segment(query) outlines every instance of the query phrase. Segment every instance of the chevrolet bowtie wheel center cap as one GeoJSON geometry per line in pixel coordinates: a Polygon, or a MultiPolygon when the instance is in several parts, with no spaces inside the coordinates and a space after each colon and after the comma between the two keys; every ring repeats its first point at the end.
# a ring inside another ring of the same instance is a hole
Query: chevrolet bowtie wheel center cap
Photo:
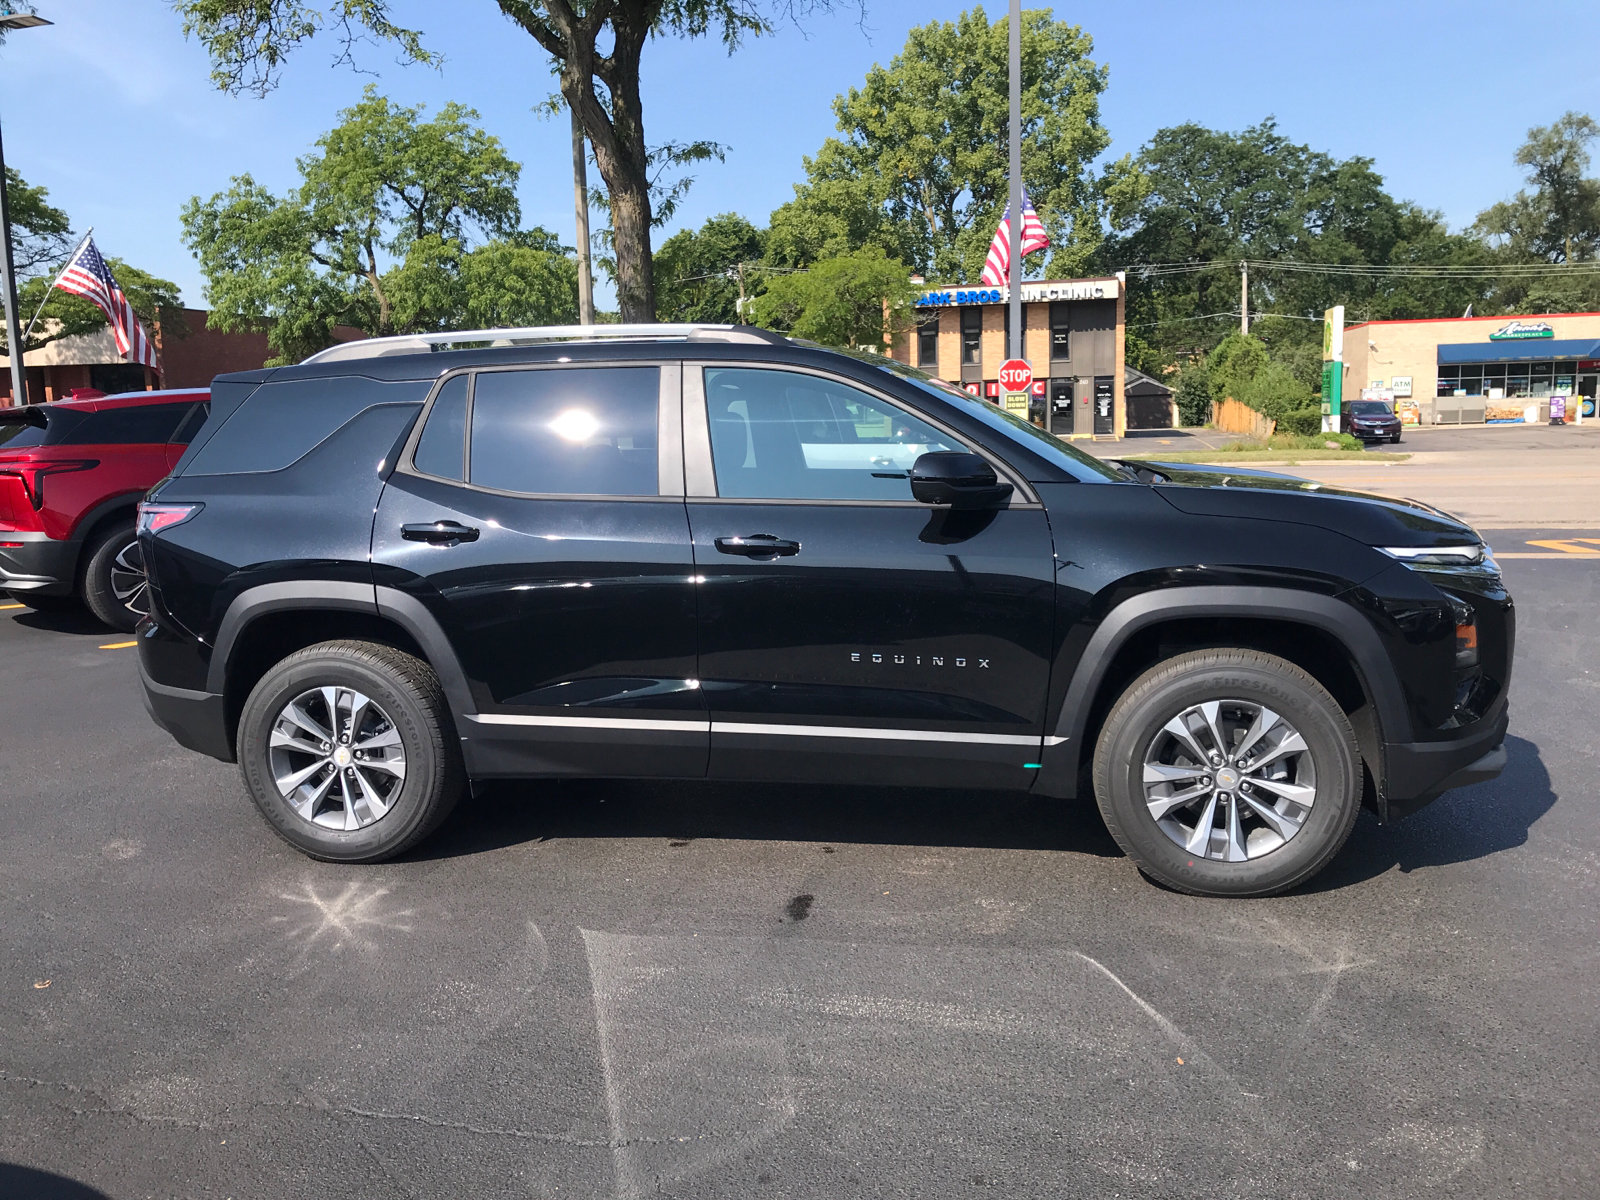
{"type": "Polygon", "coordinates": [[[1229,768],[1221,768],[1216,773],[1216,780],[1219,788],[1230,789],[1236,786],[1239,778],[1236,772],[1229,768]]]}

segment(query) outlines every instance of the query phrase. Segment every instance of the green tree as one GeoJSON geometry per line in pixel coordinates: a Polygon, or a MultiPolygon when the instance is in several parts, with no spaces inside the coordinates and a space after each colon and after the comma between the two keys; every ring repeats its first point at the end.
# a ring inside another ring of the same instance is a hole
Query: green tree
{"type": "MultiPolygon", "coordinates": [[[[948,21],[912,28],[904,47],[887,68],[875,65],[862,84],[834,100],[839,133],[804,161],[807,181],[796,187],[796,198],[772,214],[772,250],[775,261],[798,266],[848,250],[874,245],[937,278],[976,280],[1007,198],[1009,127],[1007,20],[990,23],[981,7],[948,21]]],[[[1055,248],[1048,265],[1051,273],[1079,271],[1100,239],[1102,207],[1107,190],[1129,173],[1125,161],[1097,180],[1089,165],[1110,143],[1099,117],[1099,96],[1106,86],[1107,70],[1090,59],[1092,39],[1077,26],[1052,20],[1050,10],[1025,10],[1022,29],[1023,176],[1055,248]]]]}
{"type": "Polygon", "coordinates": [[[870,246],[853,253],[820,261],[807,270],[773,277],[753,304],[757,324],[826,345],[850,348],[869,347],[881,352],[886,346],[886,328],[903,329],[910,324],[911,307],[919,290],[910,283],[908,269],[898,260],[886,257],[880,247],[870,246]]]}
{"type": "Polygon", "coordinates": [[[1140,326],[1156,362],[1182,362],[1217,344],[1240,307],[1239,259],[1283,265],[1252,268],[1250,306],[1253,312],[1283,314],[1271,341],[1284,346],[1313,342],[1320,334],[1314,320],[1330,305],[1344,302],[1354,318],[1391,318],[1452,315],[1487,295],[1485,283],[1476,280],[1328,273],[1341,265],[1476,265],[1489,260],[1478,239],[1449,232],[1438,214],[1392,198],[1368,158],[1339,159],[1283,137],[1270,118],[1235,135],[1190,124],[1159,130],[1144,147],[1113,198],[1113,232],[1098,256],[1103,266],[1129,270],[1129,324],[1140,326]]]}
{"type": "Polygon", "coordinates": [[[749,321],[749,314],[740,311],[741,273],[746,297],[752,296],[762,288],[765,276],[759,265],[765,249],[765,234],[740,215],[728,212],[709,218],[698,230],[683,230],[666,239],[654,255],[658,318],[671,322],[737,323],[749,321]]]}
{"type": "Polygon", "coordinates": [[[1572,263],[1600,258],[1600,179],[1585,177],[1591,160],[1589,146],[1600,134],[1600,125],[1587,115],[1569,111],[1549,126],[1531,128],[1514,161],[1525,168],[1533,191],[1523,190],[1510,200],[1497,203],[1479,215],[1477,225],[1484,237],[1515,260],[1572,263]]]}
{"type": "Polygon", "coordinates": [[[29,185],[15,168],[7,166],[5,170],[8,205],[11,228],[14,269],[19,280],[23,280],[60,262],[73,249],[68,214],[48,203],[48,191],[45,187],[29,185]]]}
{"type": "MultiPolygon", "coordinates": [[[[332,342],[334,326],[345,322],[375,334],[445,328],[464,320],[473,307],[461,290],[475,234],[491,246],[515,235],[520,216],[514,190],[521,168],[506,155],[500,141],[476,127],[476,111],[449,103],[431,120],[422,120],[422,108],[395,106],[368,86],[360,103],[342,112],[340,124],[317,142],[318,152],[298,160],[302,184],[284,196],[275,196],[247,175],[235,177],[227,191],[189,201],[182,213],[184,240],[201,263],[214,328],[265,329],[279,361],[294,361],[332,342]],[[404,297],[403,311],[396,306],[396,288],[404,297]]],[[[556,282],[545,250],[525,245],[517,256],[520,295],[549,292],[556,282]]],[[[492,309],[519,304],[504,294],[478,304],[492,309]]]]}
{"type": "MultiPolygon", "coordinates": [[[[828,0],[653,0],[496,0],[499,10],[547,52],[564,102],[577,116],[586,133],[608,195],[615,242],[618,295],[624,321],[651,321],[655,315],[651,230],[653,225],[651,148],[646,144],[640,78],[643,45],[653,36],[674,35],[692,38],[716,34],[731,53],[746,36],[770,32],[772,20],[789,20],[832,5],[828,0]]],[[[198,36],[212,57],[214,82],[226,91],[264,93],[275,85],[283,62],[295,47],[329,26],[337,28],[348,61],[353,44],[365,33],[396,43],[409,61],[438,64],[438,56],[424,47],[421,33],[393,23],[387,0],[173,0],[188,32],[198,36]]]]}

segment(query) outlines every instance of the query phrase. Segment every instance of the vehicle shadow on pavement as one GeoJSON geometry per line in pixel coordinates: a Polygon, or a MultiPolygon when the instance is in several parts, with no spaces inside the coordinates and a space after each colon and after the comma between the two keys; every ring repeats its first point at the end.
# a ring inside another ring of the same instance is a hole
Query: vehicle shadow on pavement
{"type": "Polygon", "coordinates": [[[1329,891],[1375,877],[1397,866],[1403,872],[1475,860],[1525,844],[1530,829],[1558,800],[1536,744],[1515,736],[1506,738],[1507,766],[1497,780],[1451,791],[1404,820],[1383,828],[1370,813],[1363,812],[1346,846],[1330,866],[1300,891],[1329,891]]]}
{"type": "Polygon", "coordinates": [[[1071,851],[1103,857],[1121,856],[1092,801],[1043,799],[1002,792],[690,781],[566,780],[492,783],[475,799],[464,800],[442,830],[404,858],[415,861],[468,855],[547,838],[659,838],[682,841],[703,838],[1071,851]]]}
{"type": "Polygon", "coordinates": [[[66,1177],[12,1163],[0,1162],[0,1196],[10,1200],[108,1200],[104,1193],[66,1177]]]}
{"type": "Polygon", "coordinates": [[[103,624],[85,609],[71,608],[63,610],[47,612],[30,609],[14,614],[11,619],[17,624],[31,629],[70,634],[115,634],[116,631],[103,624]]]}

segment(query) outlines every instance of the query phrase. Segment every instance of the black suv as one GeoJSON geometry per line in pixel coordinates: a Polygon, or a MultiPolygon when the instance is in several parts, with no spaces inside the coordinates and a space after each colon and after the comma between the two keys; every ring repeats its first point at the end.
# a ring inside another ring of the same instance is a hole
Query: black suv
{"type": "Polygon", "coordinates": [[[1148,875],[1190,893],[1266,895],[1306,880],[1338,853],[1364,803],[1389,822],[1454,786],[1497,776],[1503,765],[1514,612],[1492,557],[1470,527],[1418,503],[1369,497],[1273,474],[1101,462],[992,405],[892,360],[832,352],[745,327],[653,327],[483,332],[348,343],[292,367],[218,377],[207,425],[142,508],[139,529],[152,597],[138,636],[146,706],[183,745],[240,765],[250,797],[281,836],[314,858],[359,863],[397,855],[436,828],[472,780],[582,776],[766,780],[1010,790],[1065,800],[1092,791],[1114,837],[1148,875]]]}

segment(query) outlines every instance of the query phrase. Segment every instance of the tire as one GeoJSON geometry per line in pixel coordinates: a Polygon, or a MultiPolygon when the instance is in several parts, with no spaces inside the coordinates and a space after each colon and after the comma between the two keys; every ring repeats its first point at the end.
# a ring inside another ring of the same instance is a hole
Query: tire
{"type": "Polygon", "coordinates": [[[1093,767],[1095,797],[1110,832],[1129,857],[1150,877],[1179,892],[1218,897],[1267,896],[1309,880],[1339,852],[1353,829],[1363,792],[1363,769],[1351,724],[1335,700],[1312,676],[1284,659],[1249,649],[1215,649],[1186,653],[1163,662],[1134,681],[1111,708],[1097,742],[1093,767]],[[1245,746],[1258,715],[1276,714],[1257,737],[1251,754],[1217,760],[1211,728],[1218,728],[1230,752],[1245,746]],[[1169,730],[1180,723],[1191,734],[1187,743],[1169,730]],[[1198,798],[1180,807],[1169,804],[1191,791],[1198,798]],[[1195,756],[1209,773],[1196,775],[1195,756]],[[1307,797],[1303,808],[1288,797],[1307,797]],[[1216,710],[1198,707],[1218,701],[1216,710]]]}
{"type": "Polygon", "coordinates": [[[1392,444],[1400,444],[1402,440],[1402,435],[1397,433],[1391,439],[1392,444]]]}
{"type": "Polygon", "coordinates": [[[83,551],[83,566],[80,588],[83,602],[97,619],[116,630],[130,633],[146,613],[148,604],[142,556],[132,520],[117,522],[93,535],[83,551]]]}
{"type": "Polygon", "coordinates": [[[423,660],[390,647],[359,641],[331,641],[308,647],[280,661],[258,682],[244,705],[238,729],[237,754],[245,787],[264,818],[281,837],[310,857],[330,862],[375,863],[399,855],[431,834],[453,810],[466,784],[459,743],[437,676],[423,660]],[[304,777],[287,797],[278,780],[304,777]],[[350,734],[350,714],[364,697],[357,728],[350,734]],[[328,715],[327,696],[333,694],[340,728],[328,715]],[[274,730],[287,731],[292,739],[274,746],[274,730]],[[311,735],[312,727],[331,735],[324,742],[311,735]],[[297,716],[287,715],[292,702],[297,716]]]}

